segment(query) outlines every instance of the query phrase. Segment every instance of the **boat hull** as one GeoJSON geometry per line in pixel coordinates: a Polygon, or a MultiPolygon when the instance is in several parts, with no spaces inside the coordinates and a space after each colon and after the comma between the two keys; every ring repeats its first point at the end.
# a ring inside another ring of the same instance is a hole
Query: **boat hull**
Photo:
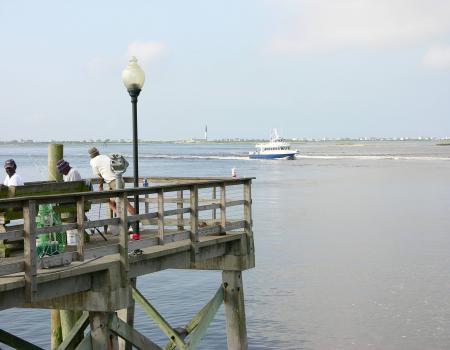
{"type": "Polygon", "coordinates": [[[249,158],[252,159],[287,159],[291,160],[295,159],[295,157],[296,153],[292,153],[290,154],[249,154],[249,158]]]}

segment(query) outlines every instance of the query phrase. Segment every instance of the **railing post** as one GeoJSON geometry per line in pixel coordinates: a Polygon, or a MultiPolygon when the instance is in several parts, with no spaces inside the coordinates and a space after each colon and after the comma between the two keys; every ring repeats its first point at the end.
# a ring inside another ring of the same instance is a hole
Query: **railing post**
{"type": "Polygon", "coordinates": [[[147,215],[149,212],[149,195],[147,192],[144,196],[144,210],[147,215]]]}
{"type": "Polygon", "coordinates": [[[80,261],[84,261],[84,253],[85,233],[84,235],[85,229],[84,231],[85,214],[84,209],[85,201],[84,197],[80,197],[77,202],[77,237],[78,235],[77,244],[77,250],[78,260],[80,261]]]}
{"type": "Polygon", "coordinates": [[[162,245],[164,244],[164,190],[162,189],[160,190],[159,190],[157,194],[158,198],[158,232],[159,244],[162,245]]]}
{"type": "Polygon", "coordinates": [[[244,198],[245,202],[244,207],[245,232],[246,236],[247,248],[246,246],[249,268],[255,266],[255,260],[254,243],[252,227],[253,226],[252,213],[252,205],[251,184],[251,180],[247,180],[244,184],[244,198]]]}
{"type": "MultiPolygon", "coordinates": [[[[217,188],[218,187],[214,186],[212,188],[212,200],[213,204],[215,204],[217,196],[217,188]]],[[[215,208],[212,211],[212,219],[215,220],[216,220],[217,216],[217,212],[215,208]]]]}
{"type": "Polygon", "coordinates": [[[226,186],[224,182],[220,187],[221,187],[221,234],[226,234],[226,186]]]}
{"type": "Polygon", "coordinates": [[[117,209],[119,221],[119,250],[120,258],[121,274],[122,286],[125,287],[128,285],[128,274],[129,268],[128,251],[129,237],[128,232],[128,228],[127,205],[128,201],[126,192],[123,192],[119,198],[117,209]]]}
{"type": "MultiPolygon", "coordinates": [[[[183,209],[184,205],[183,192],[183,190],[179,190],[178,192],[177,190],[177,209],[183,209]]],[[[181,213],[177,215],[177,229],[180,231],[184,231],[184,215],[185,214],[181,213]]]]}
{"type": "Polygon", "coordinates": [[[199,238],[198,229],[198,187],[194,184],[190,189],[190,229],[191,251],[191,263],[195,263],[197,259],[197,256],[199,252],[198,247],[199,238]]]}
{"type": "Polygon", "coordinates": [[[37,291],[37,283],[36,279],[37,271],[37,265],[36,261],[37,257],[36,250],[36,238],[35,234],[36,226],[36,202],[30,199],[23,207],[24,229],[24,260],[25,282],[25,298],[27,302],[32,302],[37,291]]]}

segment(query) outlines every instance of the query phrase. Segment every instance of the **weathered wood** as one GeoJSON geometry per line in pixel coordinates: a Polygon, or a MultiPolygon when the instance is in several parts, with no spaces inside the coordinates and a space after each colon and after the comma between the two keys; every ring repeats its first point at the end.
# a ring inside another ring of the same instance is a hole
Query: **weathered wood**
{"type": "Polygon", "coordinates": [[[3,240],[16,240],[23,239],[24,232],[23,227],[20,229],[7,230],[9,229],[7,227],[5,232],[0,233],[0,239],[3,240]]]}
{"type": "Polygon", "coordinates": [[[84,256],[85,260],[94,259],[92,258],[97,258],[113,254],[115,254],[119,253],[119,244],[107,244],[109,245],[105,245],[95,248],[85,249],[84,254],[84,256]]]}
{"type": "Polygon", "coordinates": [[[78,260],[80,261],[84,261],[85,239],[85,231],[84,227],[85,221],[85,215],[84,208],[85,202],[84,197],[80,197],[77,202],[77,246],[78,260]]]}
{"type": "MultiPolygon", "coordinates": [[[[176,197],[165,197],[165,203],[175,204],[180,203],[189,203],[189,198],[184,197],[183,199],[180,199],[176,197]]],[[[216,198],[215,200],[201,197],[203,198],[199,198],[199,203],[215,203],[219,201],[216,198]]],[[[157,203],[157,198],[147,198],[149,199],[145,199],[142,201],[146,201],[149,203],[157,203]]],[[[169,193],[173,193],[171,192],[169,192],[165,191],[165,192],[169,193]]]]}
{"type": "MultiPolygon", "coordinates": [[[[36,204],[45,203],[51,203],[55,202],[62,203],[75,203],[81,195],[85,196],[86,200],[102,199],[106,200],[111,197],[118,196],[122,193],[127,193],[127,196],[133,196],[136,194],[142,195],[149,194],[156,194],[160,189],[164,189],[165,192],[175,192],[179,190],[188,190],[195,185],[199,188],[209,188],[214,185],[218,186],[222,184],[229,186],[241,185],[254,178],[241,178],[237,180],[228,179],[201,181],[191,181],[187,183],[163,185],[137,188],[130,188],[112,191],[96,192],[71,193],[53,194],[37,196],[26,196],[18,198],[4,199],[0,199],[0,208],[7,208],[12,206],[22,206],[22,203],[31,200],[36,200],[36,204]]],[[[71,184],[70,182],[58,184],[60,185],[71,184]]]]}
{"type": "MultiPolygon", "coordinates": [[[[176,183],[190,183],[193,181],[197,182],[214,181],[229,180],[229,177],[176,177],[154,176],[150,177],[146,176],[147,177],[140,177],[138,182],[142,183],[144,180],[144,178],[147,178],[148,182],[155,183],[163,183],[167,184],[176,183]]],[[[134,183],[134,177],[124,177],[125,183],[134,183]]]]}
{"type": "Polygon", "coordinates": [[[75,223],[70,223],[66,224],[63,224],[51,226],[44,227],[38,228],[35,229],[35,233],[36,235],[43,234],[59,232],[63,232],[64,231],[73,229],[77,229],[77,224],[75,223]]]}
{"type": "MultiPolygon", "coordinates": [[[[108,192],[99,197],[90,193],[76,193],[52,197],[36,197],[34,202],[69,203],[76,203],[82,213],[81,199],[87,202],[101,198],[134,196],[137,192],[142,196],[152,194],[159,208],[152,213],[147,213],[131,217],[131,221],[141,220],[146,217],[152,226],[142,230],[141,240],[128,242],[126,251],[116,237],[107,242],[93,242],[85,245],[83,253],[85,261],[82,263],[75,261],[79,252],[68,252],[36,261],[38,263],[56,263],[65,259],[73,258],[72,266],[52,269],[38,275],[39,290],[33,303],[24,304],[24,280],[13,276],[0,280],[0,309],[18,305],[29,307],[59,307],[63,309],[80,308],[109,312],[127,306],[126,282],[133,277],[170,268],[184,268],[237,271],[255,266],[251,259],[254,253],[251,249],[249,237],[253,238],[251,230],[251,191],[245,192],[244,184],[244,198],[239,198],[237,190],[227,193],[231,184],[224,180],[211,182],[175,184],[168,187],[164,185],[151,188],[128,189],[108,192]],[[229,211],[228,216],[234,220],[227,220],[226,210],[219,220],[217,213],[213,219],[213,213],[205,213],[198,218],[202,210],[221,211],[231,206],[243,206],[242,212],[237,210],[229,211]],[[212,198],[212,193],[198,188],[214,188],[221,187],[221,198],[212,198]],[[142,249],[142,254],[128,255],[133,249],[142,249]],[[120,271],[125,271],[124,256],[127,260],[128,268],[126,275],[120,271]],[[190,190],[190,198],[183,198],[182,193],[190,190]],[[164,195],[163,199],[153,195],[159,193],[164,195]],[[178,230],[189,225],[189,231],[178,230]],[[160,241],[164,242],[165,246],[157,245],[160,241]],[[98,248],[88,249],[96,244],[98,248]],[[11,284],[3,282],[11,279],[11,284]],[[235,232],[243,228],[244,232],[235,232]],[[226,231],[226,235],[218,236],[226,231]],[[102,257],[90,261],[94,257],[102,257]]],[[[0,273],[17,273],[24,263],[0,265],[0,273]]],[[[194,328],[198,331],[207,327],[207,322],[201,318],[197,318],[194,328]]],[[[198,333],[194,330],[191,335],[192,346],[197,345],[202,332],[198,333]]],[[[171,326],[166,332],[174,332],[184,342],[185,330],[174,330],[171,326]]],[[[77,229],[84,228],[90,223],[76,222],[77,229]]],[[[94,227],[105,222],[100,220],[90,225],[94,227]]],[[[124,222],[119,218],[112,219],[117,224],[124,222]]],[[[29,204],[25,201],[19,200],[20,205],[29,204]]],[[[250,185],[248,178],[243,183],[250,185]]],[[[55,229],[71,227],[66,225],[55,229]]],[[[128,232],[123,236],[128,238],[128,232]]]]}
{"type": "Polygon", "coordinates": [[[133,223],[139,221],[143,222],[144,223],[148,220],[153,219],[151,218],[156,218],[158,217],[158,213],[150,213],[146,214],[132,215],[128,216],[128,223],[133,223]]]}
{"type": "MultiPolygon", "coordinates": [[[[189,340],[187,349],[195,349],[203,336],[206,332],[217,311],[222,303],[224,299],[224,293],[222,285],[218,290],[215,295],[207,305],[203,312],[199,321],[189,340]]],[[[233,347],[228,349],[234,349],[233,347]]]]}
{"type": "MultiPolygon", "coordinates": [[[[215,202],[216,202],[217,198],[217,188],[218,187],[214,186],[212,188],[212,201],[215,202]]],[[[212,208],[212,218],[214,221],[217,217],[217,213],[216,208],[212,208]]]]}
{"type": "Polygon", "coordinates": [[[83,228],[86,229],[100,227],[102,227],[106,225],[115,225],[119,224],[119,218],[110,218],[108,219],[85,221],[83,228]]]}
{"type": "Polygon", "coordinates": [[[159,244],[162,245],[164,244],[164,192],[165,191],[161,190],[158,193],[158,232],[159,244]]]}
{"type": "Polygon", "coordinates": [[[224,183],[220,185],[221,193],[221,223],[222,233],[225,234],[226,230],[226,184],[224,183]]]}
{"type": "Polygon", "coordinates": [[[56,350],[61,343],[63,339],[62,338],[62,332],[60,318],[60,314],[59,310],[51,310],[51,318],[50,322],[51,334],[51,350],[56,350]]]}
{"type": "Polygon", "coordinates": [[[26,301],[32,302],[37,291],[37,283],[36,279],[37,269],[36,258],[37,260],[36,245],[36,237],[35,233],[36,227],[36,205],[35,201],[30,200],[27,205],[23,207],[24,227],[24,260],[25,282],[25,289],[26,301]]]}
{"type": "Polygon", "coordinates": [[[56,166],[56,165],[58,161],[59,160],[63,158],[63,144],[54,144],[54,143],[48,145],[48,179],[52,181],[62,181],[63,179],[62,173],[59,172],[56,166]]]}
{"type": "MultiPolygon", "coordinates": [[[[180,208],[178,209],[164,210],[164,217],[177,215],[177,223],[179,220],[182,224],[183,222],[183,218],[181,217],[179,218],[180,215],[183,216],[182,214],[186,213],[190,213],[190,208],[180,208]]],[[[166,203],[166,201],[164,198],[164,202],[166,203]]]]}
{"type": "MultiPolygon", "coordinates": [[[[183,192],[184,191],[180,190],[178,191],[177,192],[177,210],[183,210],[183,204],[184,206],[183,199],[183,192]]],[[[184,225],[182,224],[184,220],[184,214],[183,216],[184,210],[183,212],[179,212],[177,216],[177,229],[181,231],[185,230],[184,229],[184,225]]],[[[190,208],[185,208],[188,209],[190,208]]]]}
{"type": "MultiPolygon", "coordinates": [[[[136,246],[143,250],[143,254],[130,258],[130,278],[167,269],[180,268],[197,268],[211,270],[234,269],[238,270],[246,268],[242,257],[231,256],[227,255],[240,240],[244,233],[229,234],[222,236],[214,236],[200,237],[198,261],[195,266],[190,265],[190,239],[167,243],[164,247],[158,246],[143,248],[136,246]]],[[[38,304],[40,308],[54,307],[71,309],[76,305],[82,305],[82,309],[87,309],[95,304],[95,308],[105,311],[110,310],[114,304],[108,304],[109,300],[103,297],[92,300],[85,292],[83,298],[76,297],[72,298],[67,294],[89,291],[95,283],[99,286],[95,288],[103,288],[104,282],[100,282],[98,276],[109,271],[120,277],[118,270],[120,265],[118,251],[116,249],[116,255],[110,255],[103,258],[89,261],[87,257],[85,263],[81,264],[76,262],[69,268],[56,268],[39,276],[39,283],[38,304]],[[50,304],[46,301],[56,297],[61,299],[50,304]]],[[[22,305],[24,301],[24,282],[22,276],[11,279],[13,283],[6,282],[4,278],[0,279],[0,309],[22,305]]],[[[120,287],[120,278],[115,278],[108,287],[107,293],[112,289],[120,287]]],[[[124,308],[123,304],[117,308],[124,308]]],[[[116,303],[116,299],[110,301],[116,303]]]]}
{"type": "Polygon", "coordinates": [[[244,220],[240,220],[238,221],[230,222],[226,223],[225,229],[224,233],[221,225],[207,226],[199,229],[199,236],[203,236],[213,234],[221,234],[232,231],[240,229],[245,227],[245,222],[244,220]]]}
{"type": "MultiPolygon", "coordinates": [[[[11,197],[8,203],[2,202],[0,204],[0,220],[1,224],[5,224],[9,220],[23,219],[22,206],[29,200],[35,200],[37,204],[52,203],[51,201],[47,201],[45,195],[60,195],[66,193],[90,191],[90,187],[83,181],[75,181],[77,182],[45,183],[37,185],[27,185],[14,187],[14,186],[9,187],[9,197],[11,197]]],[[[56,200],[60,204],[53,209],[60,214],[70,214],[75,213],[76,209],[75,203],[67,197],[56,200]]],[[[90,204],[87,204],[85,208],[86,212],[90,208],[90,204]]]]}
{"type": "Polygon", "coordinates": [[[77,320],[75,318],[75,312],[72,310],[60,310],[60,318],[62,334],[62,339],[65,340],[69,335],[77,320]]]}
{"type": "Polygon", "coordinates": [[[136,288],[133,288],[132,291],[134,299],[140,304],[143,309],[158,326],[168,337],[174,341],[180,350],[185,348],[185,344],[181,337],[178,334],[170,325],[159,313],[145,298],[136,288]]]}
{"type": "Polygon", "coordinates": [[[73,326],[69,333],[64,337],[64,341],[58,346],[58,350],[71,350],[75,348],[79,340],[80,335],[84,336],[83,332],[89,324],[89,313],[85,311],[73,326]]]}
{"type": "Polygon", "coordinates": [[[8,275],[24,271],[24,262],[22,261],[15,261],[17,262],[8,263],[0,265],[0,276],[8,275]]]}
{"type": "Polygon", "coordinates": [[[68,265],[77,258],[77,253],[75,252],[65,252],[52,256],[47,256],[40,258],[37,259],[37,266],[40,268],[46,268],[59,267],[64,265],[68,265]]]}
{"type": "Polygon", "coordinates": [[[198,207],[198,211],[202,211],[213,210],[218,209],[222,206],[221,205],[220,203],[212,203],[214,204],[200,205],[198,207]]]}
{"type": "Polygon", "coordinates": [[[230,207],[237,206],[245,205],[246,204],[245,200],[234,200],[232,201],[227,201],[226,203],[226,207],[230,207]]]}
{"type": "Polygon", "coordinates": [[[199,237],[202,236],[213,234],[219,234],[222,232],[222,228],[221,225],[217,225],[217,224],[215,225],[209,225],[205,227],[199,228],[198,233],[199,237]]]}
{"type": "Polygon", "coordinates": [[[129,269],[128,252],[129,237],[128,230],[128,226],[127,209],[128,201],[126,195],[122,194],[119,198],[117,205],[118,216],[120,220],[119,229],[119,252],[120,256],[121,276],[122,286],[124,287],[128,285],[128,273],[129,269]]]}
{"type": "Polygon", "coordinates": [[[144,211],[146,214],[149,213],[149,194],[145,194],[144,197],[144,211]]]}
{"type": "MultiPolygon", "coordinates": [[[[127,308],[123,309],[117,311],[117,317],[124,322],[131,328],[134,326],[135,306],[135,302],[132,296],[131,288],[136,288],[137,282],[137,278],[130,278],[129,299],[129,304],[127,308]]],[[[132,343],[123,338],[118,339],[119,343],[119,350],[132,350],[132,343]]]]}
{"type": "Polygon", "coordinates": [[[41,348],[31,343],[12,334],[1,329],[0,330],[0,343],[2,343],[11,347],[15,349],[32,350],[43,350],[43,348],[41,348]]]}
{"type": "Polygon", "coordinates": [[[117,317],[113,317],[110,322],[109,326],[110,330],[139,349],[146,350],[161,350],[161,348],[143,335],[117,317]]]}
{"type": "Polygon", "coordinates": [[[190,236],[191,244],[191,263],[193,264],[196,262],[199,251],[198,252],[199,233],[199,229],[198,206],[198,186],[193,186],[190,190],[190,207],[191,211],[190,216],[190,228],[191,232],[190,236]]]}
{"type": "Polygon", "coordinates": [[[80,343],[76,348],[76,350],[92,350],[92,344],[91,333],[89,332],[83,339],[80,343]]]}
{"type": "Polygon", "coordinates": [[[239,186],[244,184],[249,181],[247,180],[255,179],[252,177],[244,177],[240,178],[226,178],[224,181],[222,180],[227,186],[239,186]]]}
{"type": "Polygon", "coordinates": [[[112,335],[108,327],[110,322],[109,320],[113,317],[112,313],[102,312],[89,312],[90,326],[91,330],[91,334],[92,350],[118,350],[118,346],[117,337],[113,336],[112,335]]]}
{"type": "Polygon", "coordinates": [[[239,350],[246,350],[248,346],[245,313],[244,298],[242,276],[240,271],[222,271],[222,278],[224,289],[224,306],[227,328],[227,337],[228,349],[239,350]]]}
{"type": "Polygon", "coordinates": [[[251,184],[251,180],[248,180],[248,182],[244,184],[244,194],[243,192],[245,202],[244,207],[245,233],[246,233],[247,253],[249,260],[249,268],[254,267],[255,265],[255,257],[254,242],[252,226],[253,226],[252,211],[252,203],[251,184]]]}
{"type": "MultiPolygon", "coordinates": [[[[192,335],[188,343],[188,349],[195,349],[198,343],[201,339],[218,310],[223,301],[223,289],[222,284],[211,300],[191,319],[185,327],[181,328],[183,338],[187,337],[188,335],[192,333],[192,335]]],[[[164,348],[164,350],[171,350],[175,349],[176,345],[173,340],[169,340],[169,341],[164,348]]]]}

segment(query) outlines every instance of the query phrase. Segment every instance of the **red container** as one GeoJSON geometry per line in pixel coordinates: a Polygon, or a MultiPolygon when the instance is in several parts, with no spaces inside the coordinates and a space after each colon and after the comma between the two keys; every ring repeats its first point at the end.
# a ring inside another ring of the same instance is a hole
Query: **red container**
{"type": "Polygon", "coordinates": [[[140,234],[138,233],[130,233],[129,238],[132,240],[139,240],[140,238],[140,234]]]}

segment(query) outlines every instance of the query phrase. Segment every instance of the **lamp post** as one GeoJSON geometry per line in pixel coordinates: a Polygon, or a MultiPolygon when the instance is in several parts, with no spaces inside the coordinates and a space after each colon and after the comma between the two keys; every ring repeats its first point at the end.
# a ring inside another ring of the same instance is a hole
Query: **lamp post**
{"type": "MultiPolygon", "coordinates": [[[[137,104],[138,98],[145,81],[145,75],[143,70],[137,63],[136,57],[132,56],[127,66],[122,73],[122,79],[124,84],[127,89],[130,96],[131,96],[132,110],[133,139],[133,153],[134,187],[139,187],[138,161],[138,142],[137,119],[137,104]]],[[[136,214],[139,214],[139,196],[136,194],[134,198],[136,214]]],[[[136,222],[135,232],[139,234],[139,222],[136,222]]]]}

